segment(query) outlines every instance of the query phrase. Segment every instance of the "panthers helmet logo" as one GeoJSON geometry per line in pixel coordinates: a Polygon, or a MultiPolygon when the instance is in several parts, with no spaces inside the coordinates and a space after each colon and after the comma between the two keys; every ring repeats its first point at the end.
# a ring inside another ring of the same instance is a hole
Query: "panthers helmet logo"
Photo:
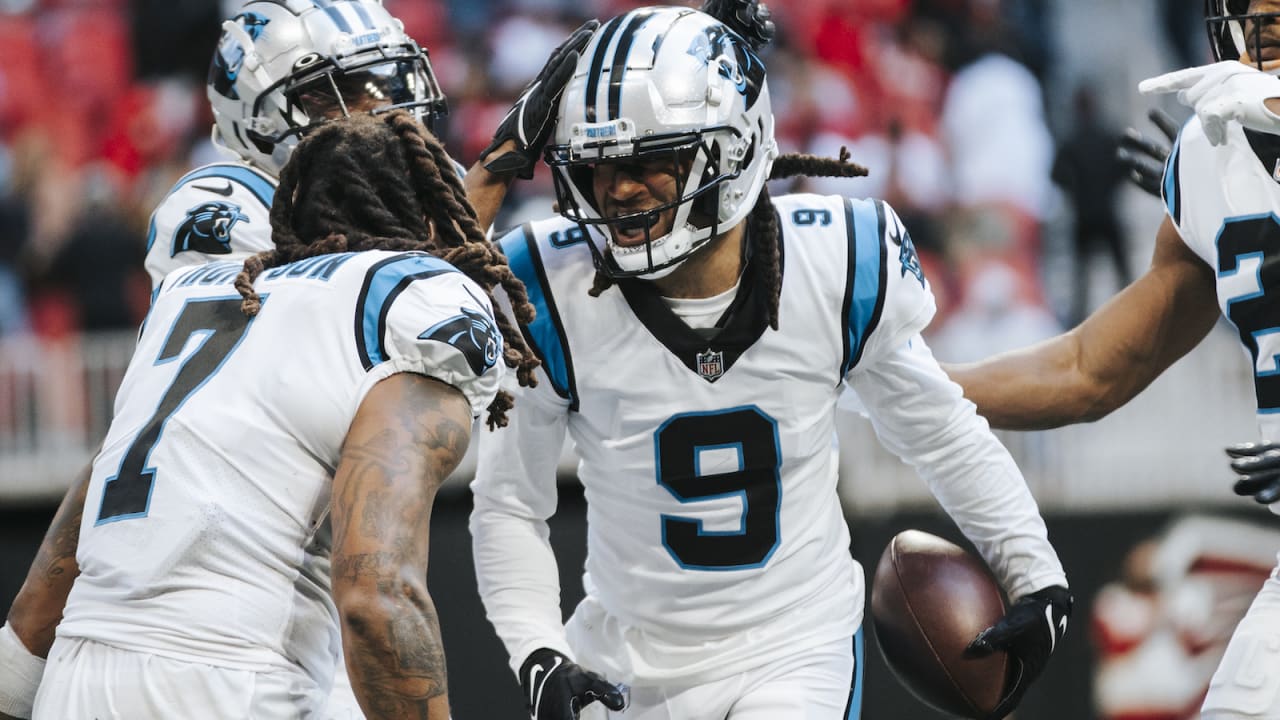
{"type": "MultiPolygon", "coordinates": [[[[224,33],[222,40],[213,58],[210,68],[208,82],[216,92],[232,100],[239,100],[240,97],[235,85],[247,50],[230,34],[224,33]]],[[[240,23],[251,40],[256,41],[270,20],[258,13],[250,12],[240,14],[232,18],[232,22],[240,23]]]]}
{"type": "Polygon", "coordinates": [[[924,287],[925,283],[923,271],[919,259],[910,235],[906,230],[895,218],[889,239],[900,248],[898,259],[901,266],[901,275],[903,279],[910,272],[924,287]]]}
{"type": "Polygon", "coordinates": [[[189,210],[186,220],[178,227],[174,237],[171,256],[176,256],[179,252],[194,251],[209,254],[230,254],[232,250],[230,243],[231,230],[238,221],[249,222],[249,218],[240,211],[240,207],[232,203],[221,201],[213,201],[204,203],[189,210]]]}
{"type": "Polygon", "coordinates": [[[440,341],[453,346],[462,352],[472,370],[478,377],[496,364],[501,348],[501,337],[491,315],[462,306],[461,314],[440,322],[422,333],[418,338],[440,341]]]}
{"type": "Polygon", "coordinates": [[[759,95],[765,79],[765,67],[759,57],[734,33],[722,25],[714,25],[705,29],[703,34],[695,37],[687,53],[697,58],[705,65],[718,57],[730,58],[733,62],[720,62],[719,67],[719,74],[734,83],[739,93],[744,96],[746,107],[752,107],[759,95]]]}

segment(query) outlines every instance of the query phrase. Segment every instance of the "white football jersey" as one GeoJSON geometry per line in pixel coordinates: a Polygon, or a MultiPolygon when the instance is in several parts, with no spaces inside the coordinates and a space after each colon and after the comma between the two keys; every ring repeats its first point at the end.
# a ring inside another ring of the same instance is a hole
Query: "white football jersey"
{"type": "Polygon", "coordinates": [[[1253,359],[1258,422],[1262,438],[1269,442],[1280,441],[1280,241],[1280,136],[1248,131],[1236,122],[1229,125],[1226,146],[1214,147],[1208,142],[1198,117],[1193,116],[1180,133],[1167,162],[1162,191],[1167,211],[1182,239],[1217,275],[1217,301],[1225,317],[1238,329],[1241,341],[1253,359]]]}
{"type": "Polygon", "coordinates": [[[242,162],[219,162],[200,167],[181,178],[158,205],[150,218],[145,264],[154,291],[167,274],[178,268],[213,261],[240,259],[273,248],[269,214],[277,183],[276,178],[253,166],[242,162]]]}
{"type": "Polygon", "coordinates": [[[233,283],[241,262],[216,262],[172,272],[161,285],[117,397],[113,422],[93,467],[77,553],[79,572],[57,634],[209,665],[252,670],[301,669],[327,693],[338,649],[336,614],[330,593],[328,513],[332,478],[348,428],[366,393],[377,381],[407,371],[437,378],[462,390],[477,415],[493,400],[502,374],[501,339],[484,291],[452,266],[426,253],[369,252],[322,255],[265,271],[256,284],[263,306],[257,317],[245,317],[233,283]]]}
{"type": "Polygon", "coordinates": [[[993,536],[956,518],[1014,592],[1026,592],[1065,580],[1020,475],[955,385],[948,381],[917,336],[934,314],[934,301],[908,235],[893,210],[880,201],[790,194],[774,200],[781,222],[783,279],[778,332],[767,327],[767,289],[748,271],[718,333],[708,338],[675,316],[650,282],[623,281],[597,298],[587,296],[595,272],[586,238],[577,226],[561,218],[528,224],[501,241],[513,270],[525,283],[538,315],[525,332],[543,361],[540,387],[521,392],[507,430],[481,434],[472,525],[481,596],[516,669],[540,645],[564,651],[611,679],[637,684],[712,680],[851,635],[862,622],[864,575],[849,553],[850,538],[836,490],[835,406],[848,379],[867,403],[887,444],[911,460],[942,467],[922,452],[944,454],[950,442],[965,446],[971,468],[955,470],[955,498],[934,486],[950,511],[980,495],[1007,502],[998,515],[1032,540],[993,536]],[[566,429],[580,456],[578,471],[588,502],[587,598],[575,613],[565,637],[559,626],[555,575],[533,559],[509,556],[546,535],[538,523],[554,511],[554,459],[566,429]]]}
{"type": "MultiPolygon", "coordinates": [[[[240,260],[273,247],[269,215],[278,180],[260,169],[243,162],[229,161],[202,166],[179,179],[152,214],[149,225],[145,263],[154,291],[167,274],[180,267],[220,260],[240,260]]],[[[465,169],[455,161],[454,168],[460,178],[465,176],[465,169]]]]}

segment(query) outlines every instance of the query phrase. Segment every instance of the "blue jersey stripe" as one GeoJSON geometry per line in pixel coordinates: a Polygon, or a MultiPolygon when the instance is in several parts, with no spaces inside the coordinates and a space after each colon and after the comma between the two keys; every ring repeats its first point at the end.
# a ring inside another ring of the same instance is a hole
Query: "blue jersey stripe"
{"type": "Polygon", "coordinates": [[[1181,136],[1179,135],[1166,162],[1163,193],[1168,212],[1175,224],[1181,224],[1180,213],[1181,208],[1180,189],[1178,181],[1180,160],[1180,142],[1181,136]]]}
{"type": "Polygon", "coordinates": [[[558,395],[571,400],[576,405],[573,390],[572,368],[567,342],[560,324],[560,320],[543,271],[529,226],[525,225],[509,233],[500,240],[501,247],[514,274],[524,283],[530,303],[534,306],[536,313],[534,321],[524,329],[527,339],[542,363],[545,371],[558,395]]]}
{"type": "Polygon", "coordinates": [[[849,703],[845,716],[846,720],[860,720],[863,694],[864,660],[864,635],[861,626],[854,636],[853,646],[855,667],[849,703]]]}
{"type": "Polygon", "coordinates": [[[877,201],[845,199],[846,229],[849,243],[848,276],[845,292],[843,321],[845,325],[844,358],[841,370],[842,378],[855,366],[860,358],[868,337],[878,322],[883,303],[884,272],[883,254],[884,214],[877,201]]]}
{"type": "Polygon", "coordinates": [[[175,185],[175,189],[187,182],[207,178],[216,178],[225,179],[236,182],[250,190],[265,207],[270,208],[274,197],[276,185],[247,167],[232,165],[212,165],[194,171],[185,176],[175,185]]]}
{"type": "Polygon", "coordinates": [[[444,261],[424,253],[399,254],[374,265],[368,270],[356,307],[355,330],[358,351],[364,368],[368,370],[387,359],[384,343],[387,316],[394,301],[412,282],[449,272],[458,272],[456,268],[444,261]]]}

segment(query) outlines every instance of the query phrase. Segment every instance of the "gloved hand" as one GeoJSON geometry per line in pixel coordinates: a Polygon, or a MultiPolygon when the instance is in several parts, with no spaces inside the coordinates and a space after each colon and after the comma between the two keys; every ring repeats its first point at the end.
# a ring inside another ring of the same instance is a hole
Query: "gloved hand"
{"type": "Polygon", "coordinates": [[[768,6],[756,0],[705,0],[700,11],[713,17],[744,38],[754,51],[759,51],[771,42],[776,33],[776,28],[771,19],[771,13],[768,6]]]}
{"type": "Polygon", "coordinates": [[[626,686],[610,683],[598,674],[584,669],[557,651],[542,648],[531,653],[521,666],[519,677],[532,720],[578,720],[580,709],[598,700],[610,710],[618,711],[625,708],[629,700],[626,686]]]}
{"type": "Polygon", "coordinates": [[[481,154],[482,160],[508,141],[515,141],[516,148],[486,162],[485,168],[497,175],[513,174],[522,179],[531,178],[542,151],[554,127],[559,99],[567,83],[572,77],[581,53],[600,24],[594,19],[583,24],[552,52],[544,66],[532,82],[527,86],[499,125],[490,144],[481,154]]]}
{"type": "Polygon", "coordinates": [[[1280,443],[1244,443],[1226,448],[1227,454],[1232,458],[1231,467],[1239,476],[1233,488],[1235,493],[1242,496],[1251,496],[1260,504],[1269,505],[1280,500],[1280,443]]]}
{"type": "Polygon", "coordinates": [[[1005,650],[1016,664],[1012,681],[1006,695],[988,716],[988,720],[999,720],[1014,710],[1031,684],[1041,674],[1050,656],[1065,633],[1073,602],[1072,594],[1065,587],[1049,586],[1019,599],[995,625],[981,632],[964,651],[967,657],[984,657],[998,650],[1005,650]]]}
{"type": "Polygon", "coordinates": [[[1148,113],[1148,117],[1158,128],[1167,140],[1169,144],[1163,144],[1145,135],[1133,128],[1127,128],[1120,140],[1120,145],[1117,150],[1117,157],[1121,164],[1128,169],[1129,178],[1139,187],[1153,196],[1160,197],[1166,159],[1170,152],[1170,144],[1176,139],[1179,127],[1174,119],[1162,110],[1153,107],[1148,113]]]}
{"type": "Polygon", "coordinates": [[[1139,85],[1140,93],[1149,94],[1177,92],[1179,101],[1194,109],[1211,144],[1216,146],[1225,143],[1228,124],[1235,121],[1250,129],[1276,134],[1280,132],[1280,117],[1266,107],[1265,100],[1280,97],[1280,79],[1246,64],[1230,60],[1172,72],[1142,81],[1139,85]]]}

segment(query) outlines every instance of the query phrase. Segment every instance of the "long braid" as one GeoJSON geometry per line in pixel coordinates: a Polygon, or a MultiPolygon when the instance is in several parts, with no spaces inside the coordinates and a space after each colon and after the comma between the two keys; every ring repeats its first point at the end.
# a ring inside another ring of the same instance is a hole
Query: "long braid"
{"type": "MultiPolygon", "coordinates": [[[[258,276],[267,269],[323,254],[371,250],[425,250],[454,265],[483,289],[493,307],[495,319],[505,342],[504,362],[515,369],[521,386],[535,385],[534,370],[539,363],[516,326],[495,301],[491,288],[500,284],[506,291],[517,319],[531,323],[535,313],[522,284],[511,271],[504,258],[485,237],[442,145],[408,112],[396,111],[377,117],[362,115],[324,124],[300,141],[282,172],[270,215],[274,249],[249,257],[234,283],[243,298],[242,310],[252,317],[262,305],[253,285],[258,276]]],[[[488,427],[504,427],[514,399],[502,390],[488,408],[488,427]]]]}
{"type": "Polygon", "coordinates": [[[781,254],[777,217],[767,186],[762,186],[760,194],[748,218],[748,237],[753,244],[752,255],[754,269],[757,278],[766,292],[768,300],[768,325],[774,330],[779,330],[779,318],[780,296],[782,279],[781,254]]]}
{"type": "MultiPolygon", "coordinates": [[[[768,315],[770,328],[779,329],[779,310],[782,279],[781,254],[777,216],[767,186],[762,186],[761,191],[747,219],[749,236],[753,242],[752,255],[758,279],[763,282],[769,298],[768,315]]],[[[846,147],[841,147],[838,158],[826,158],[810,154],[791,153],[781,155],[774,160],[769,179],[774,180],[803,175],[813,177],[855,177],[869,175],[868,169],[849,160],[851,156],[846,147]]],[[[589,295],[596,298],[614,284],[614,279],[597,269],[589,295]]]]}
{"type": "MultiPolygon", "coordinates": [[[[421,178],[418,188],[434,201],[426,204],[431,213],[442,259],[457,267],[483,287],[496,307],[491,288],[499,284],[506,292],[517,320],[522,323],[532,322],[535,313],[524,286],[509,268],[504,257],[487,239],[477,221],[475,211],[466,199],[465,189],[458,178],[442,145],[408,115],[389,119],[388,123],[397,132],[413,161],[415,178],[421,178]]],[[[518,328],[504,313],[497,313],[496,320],[506,342],[505,358],[509,366],[516,368],[518,381],[523,385],[532,386],[537,383],[533,372],[539,364],[518,328]]],[[[499,426],[505,425],[505,416],[499,426]]]]}

